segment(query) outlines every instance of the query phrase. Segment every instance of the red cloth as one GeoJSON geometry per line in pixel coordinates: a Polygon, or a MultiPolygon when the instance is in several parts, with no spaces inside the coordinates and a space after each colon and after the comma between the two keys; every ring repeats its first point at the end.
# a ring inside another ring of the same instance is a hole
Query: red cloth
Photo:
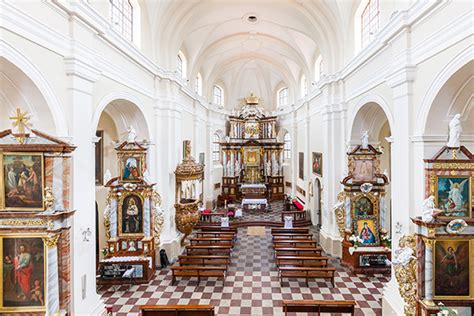
{"type": "Polygon", "coordinates": [[[211,212],[211,210],[207,209],[206,209],[201,212],[204,214],[210,214],[211,212]]]}
{"type": "Polygon", "coordinates": [[[304,207],[297,199],[293,199],[292,202],[297,209],[299,210],[303,210],[304,208],[304,207]]]}

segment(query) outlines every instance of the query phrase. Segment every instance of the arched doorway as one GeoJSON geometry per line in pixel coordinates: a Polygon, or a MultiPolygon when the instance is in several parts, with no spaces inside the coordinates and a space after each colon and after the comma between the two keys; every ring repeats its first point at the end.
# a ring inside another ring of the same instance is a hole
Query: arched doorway
{"type": "Polygon", "coordinates": [[[319,178],[314,179],[313,196],[313,202],[312,221],[313,225],[317,227],[318,229],[321,227],[322,223],[322,210],[321,206],[322,196],[322,187],[321,182],[319,178]]]}

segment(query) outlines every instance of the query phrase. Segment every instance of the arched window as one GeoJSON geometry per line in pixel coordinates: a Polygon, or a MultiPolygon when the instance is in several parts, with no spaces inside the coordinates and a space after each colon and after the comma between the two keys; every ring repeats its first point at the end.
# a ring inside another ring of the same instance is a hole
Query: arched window
{"type": "Polygon", "coordinates": [[[288,105],[288,89],[286,86],[278,91],[278,107],[280,107],[288,105]]]}
{"type": "Polygon", "coordinates": [[[195,80],[195,91],[198,95],[202,96],[202,77],[200,73],[198,73],[195,80]]]}
{"type": "Polygon", "coordinates": [[[315,76],[314,81],[317,82],[321,79],[322,73],[322,61],[323,63],[322,55],[319,55],[317,59],[316,58],[315,67],[315,76]]]}
{"type": "Polygon", "coordinates": [[[379,0],[369,0],[361,15],[361,27],[362,47],[367,46],[371,42],[378,30],[379,26],[379,0]]]}
{"type": "Polygon", "coordinates": [[[284,159],[291,159],[291,138],[289,133],[287,131],[284,136],[284,159]]]}
{"type": "Polygon", "coordinates": [[[214,104],[219,105],[223,105],[224,101],[224,95],[223,90],[220,86],[216,85],[214,85],[213,90],[213,100],[214,104]]]}
{"type": "Polygon", "coordinates": [[[181,52],[183,51],[179,51],[177,57],[177,72],[182,78],[186,78],[187,70],[187,61],[185,55],[181,52]]]}
{"type": "Polygon", "coordinates": [[[220,138],[218,134],[216,132],[213,136],[212,155],[212,159],[215,163],[216,162],[220,160],[220,146],[219,141],[220,143],[220,138]]]}
{"type": "Polygon", "coordinates": [[[300,81],[301,89],[301,97],[304,97],[307,93],[307,85],[306,76],[303,74],[300,81]]]}
{"type": "Polygon", "coordinates": [[[111,15],[111,19],[112,27],[125,37],[131,41],[133,40],[133,8],[131,2],[128,0],[110,0],[111,15]]]}

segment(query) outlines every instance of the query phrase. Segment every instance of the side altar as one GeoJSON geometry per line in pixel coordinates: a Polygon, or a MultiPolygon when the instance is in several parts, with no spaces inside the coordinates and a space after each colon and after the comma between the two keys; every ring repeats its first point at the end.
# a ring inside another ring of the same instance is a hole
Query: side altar
{"type": "Polygon", "coordinates": [[[252,94],[244,99],[244,104],[240,111],[234,111],[229,120],[229,132],[224,141],[220,143],[222,154],[222,161],[224,168],[222,183],[222,195],[232,200],[250,197],[266,198],[271,201],[282,200],[284,196],[283,164],[283,151],[284,143],[277,140],[277,117],[266,115],[260,106],[258,97],[252,94]]]}
{"type": "Polygon", "coordinates": [[[355,273],[361,273],[370,274],[377,273],[390,274],[391,267],[390,263],[391,257],[390,243],[387,230],[385,228],[386,207],[385,192],[385,187],[388,183],[388,178],[380,172],[380,162],[379,157],[382,153],[368,143],[368,136],[367,131],[362,137],[362,144],[355,147],[348,155],[348,175],[341,182],[344,186],[344,190],[338,196],[338,203],[335,208],[336,217],[342,241],[342,264],[348,267],[355,273]]]}

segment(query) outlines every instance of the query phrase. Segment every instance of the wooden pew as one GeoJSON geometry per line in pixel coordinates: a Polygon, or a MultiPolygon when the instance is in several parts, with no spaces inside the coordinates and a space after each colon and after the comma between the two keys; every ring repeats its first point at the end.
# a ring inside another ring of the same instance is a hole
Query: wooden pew
{"type": "Polygon", "coordinates": [[[277,267],[284,266],[299,266],[320,267],[327,267],[328,265],[329,257],[325,256],[277,256],[276,259],[277,267]]]}
{"type": "Polygon", "coordinates": [[[190,244],[193,245],[227,245],[234,246],[233,238],[231,237],[219,237],[215,238],[211,237],[197,237],[195,238],[190,238],[190,244]]]}
{"type": "Polygon", "coordinates": [[[171,315],[176,316],[215,316],[214,306],[210,305],[142,305],[140,306],[141,316],[169,316],[171,315]]]}
{"type": "Polygon", "coordinates": [[[186,254],[189,255],[214,255],[221,254],[230,255],[230,254],[232,250],[232,246],[228,245],[189,245],[187,246],[186,247],[186,254]]]}
{"type": "Polygon", "coordinates": [[[172,276],[172,286],[175,282],[177,277],[198,277],[198,284],[200,281],[201,277],[215,277],[219,278],[220,277],[224,279],[226,274],[227,267],[223,266],[171,266],[172,276]]]}
{"type": "Polygon", "coordinates": [[[198,228],[202,231],[218,231],[233,232],[237,233],[237,228],[229,227],[223,227],[216,225],[210,225],[208,226],[201,226],[198,228]]]}
{"type": "Polygon", "coordinates": [[[188,265],[192,265],[213,266],[222,266],[220,265],[228,266],[230,263],[230,256],[214,255],[194,255],[190,256],[186,255],[182,255],[178,256],[178,258],[180,266],[188,265]]]}
{"type": "Polygon", "coordinates": [[[321,313],[345,313],[349,314],[354,315],[355,311],[356,301],[347,301],[315,300],[283,300],[283,310],[287,316],[291,312],[296,312],[317,313],[318,316],[321,313]]]}
{"type": "Polygon", "coordinates": [[[206,237],[208,238],[229,237],[234,238],[236,235],[237,234],[233,232],[219,231],[208,231],[204,232],[195,232],[196,237],[199,238],[201,237],[206,238],[206,237]]]}
{"type": "Polygon", "coordinates": [[[304,234],[306,233],[275,233],[271,235],[273,239],[311,239],[313,238],[313,234],[308,234],[310,233],[304,234]]]}
{"type": "Polygon", "coordinates": [[[301,256],[321,256],[322,249],[319,247],[274,247],[275,253],[275,257],[282,256],[280,255],[301,256]]]}
{"type": "Polygon", "coordinates": [[[273,242],[274,247],[317,247],[318,242],[314,240],[304,239],[274,239],[273,242]]]}
{"type": "Polygon", "coordinates": [[[308,286],[308,278],[330,278],[333,286],[334,286],[334,279],[336,268],[332,267],[294,267],[282,266],[278,268],[280,281],[281,283],[284,277],[289,278],[305,278],[306,286],[308,286]]]}
{"type": "Polygon", "coordinates": [[[303,228],[297,227],[299,228],[272,228],[271,231],[272,236],[275,233],[299,233],[308,234],[309,232],[309,228],[303,228]]]}

